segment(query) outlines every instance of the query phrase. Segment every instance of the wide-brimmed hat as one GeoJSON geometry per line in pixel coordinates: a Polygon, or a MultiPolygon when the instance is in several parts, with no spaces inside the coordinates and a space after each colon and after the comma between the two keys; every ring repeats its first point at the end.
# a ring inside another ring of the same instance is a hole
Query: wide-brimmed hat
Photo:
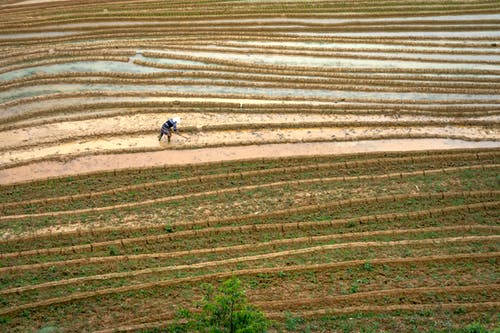
{"type": "Polygon", "coordinates": [[[175,122],[178,124],[182,123],[181,122],[181,119],[178,117],[174,117],[173,120],[175,122]]]}

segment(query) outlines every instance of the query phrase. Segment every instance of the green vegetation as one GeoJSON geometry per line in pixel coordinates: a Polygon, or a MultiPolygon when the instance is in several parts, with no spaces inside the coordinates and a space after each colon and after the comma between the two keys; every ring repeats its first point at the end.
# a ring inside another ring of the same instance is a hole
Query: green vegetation
{"type": "Polygon", "coordinates": [[[201,302],[197,306],[200,312],[192,312],[187,309],[180,309],[178,315],[178,322],[170,327],[168,331],[177,333],[184,332],[243,333],[255,333],[266,332],[270,324],[261,311],[249,304],[240,280],[236,278],[232,278],[223,282],[219,288],[215,291],[213,286],[206,283],[203,287],[206,293],[201,302]]]}
{"type": "MultiPolygon", "coordinates": [[[[408,331],[427,326],[429,317],[440,320],[451,313],[454,321],[449,326],[438,324],[434,329],[463,329],[461,317],[490,329],[495,323],[493,314],[478,317],[473,313],[490,313],[492,300],[500,296],[496,281],[496,267],[498,263],[498,195],[496,150],[477,155],[452,152],[415,156],[413,164],[406,153],[375,158],[371,155],[324,157],[317,161],[296,158],[207,165],[196,169],[197,177],[211,175],[206,184],[187,181],[183,200],[102,211],[83,211],[59,216],[35,217],[31,214],[2,222],[3,229],[25,225],[31,230],[1,241],[0,315],[3,326],[27,329],[33,320],[64,329],[61,320],[78,311],[80,319],[71,323],[77,327],[87,326],[92,316],[81,309],[114,309],[113,320],[125,320],[127,326],[148,329],[143,323],[167,330],[181,307],[185,316],[177,321],[177,330],[195,330],[210,322],[206,313],[217,310],[216,302],[223,301],[214,290],[200,286],[236,276],[240,282],[227,282],[219,292],[233,292],[238,297],[241,285],[248,286],[247,299],[274,321],[273,330],[320,332],[328,322],[339,330],[352,330],[357,327],[392,330],[389,319],[396,317],[408,331]],[[80,228],[46,233],[43,228],[57,225],[80,228]],[[241,176],[233,178],[227,174],[244,168],[254,185],[241,176]],[[334,324],[322,319],[329,312],[338,319],[334,324]],[[126,221],[148,221],[148,225],[134,224],[118,226],[126,221]],[[285,166],[294,172],[274,172],[285,166]],[[197,309],[191,302],[203,298],[197,309]],[[96,221],[102,225],[89,228],[96,221]],[[342,310],[351,313],[343,318],[342,310]],[[368,318],[378,318],[374,324],[368,318]],[[386,177],[389,172],[398,176],[386,177]]],[[[120,178],[114,173],[79,178],[57,179],[33,184],[42,198],[45,191],[56,197],[67,190],[63,184],[78,182],[77,188],[88,192],[96,184],[111,184],[120,178]],[[55,181],[59,186],[46,186],[55,181]]],[[[127,202],[128,192],[137,193],[137,188],[124,189],[116,202],[127,202]]],[[[182,182],[193,175],[180,168],[176,173],[182,182]]],[[[42,213],[53,209],[53,204],[36,203],[42,213]]],[[[113,195],[97,195],[91,200],[109,200],[113,195]]],[[[154,182],[147,186],[161,196],[154,182]]],[[[73,204],[86,199],[84,195],[69,202],[73,204]]],[[[123,178],[135,172],[131,170],[123,173],[123,178]]],[[[140,172],[153,175],[154,169],[140,172]]],[[[29,184],[19,186],[27,192],[29,184]]]]}
{"type": "Polygon", "coordinates": [[[24,333],[75,332],[180,332],[406,332],[499,333],[500,186],[499,109],[500,76],[497,43],[499,0],[356,0],[239,1],[227,0],[118,1],[98,0],[48,1],[0,0],[0,149],[0,175],[26,182],[0,186],[0,332],[24,333]],[[181,133],[170,145],[156,142],[157,127],[166,115],[183,117],[181,133]],[[241,160],[185,164],[186,149],[201,148],[191,160],[219,158],[203,152],[224,150],[223,159],[242,155],[241,160]],[[133,163],[129,169],[83,173],[96,160],[95,170],[114,167],[115,158],[133,163]],[[273,157],[255,158],[254,151],[274,153],[269,143],[285,144],[294,151],[280,151],[273,157]],[[316,148],[331,149],[331,155],[299,156],[316,148]],[[52,172],[68,172],[69,176],[40,179],[52,172]],[[181,163],[150,168],[150,157],[157,163],[181,163]]]}

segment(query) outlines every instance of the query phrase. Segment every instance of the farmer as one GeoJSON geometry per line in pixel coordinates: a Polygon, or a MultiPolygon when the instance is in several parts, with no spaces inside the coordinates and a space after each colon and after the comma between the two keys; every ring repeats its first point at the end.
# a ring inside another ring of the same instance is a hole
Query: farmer
{"type": "Polygon", "coordinates": [[[160,142],[161,140],[163,135],[167,135],[168,141],[169,143],[171,140],[172,130],[172,128],[175,133],[177,133],[177,124],[180,124],[181,120],[177,117],[176,117],[168,119],[162,126],[158,138],[160,142]]]}

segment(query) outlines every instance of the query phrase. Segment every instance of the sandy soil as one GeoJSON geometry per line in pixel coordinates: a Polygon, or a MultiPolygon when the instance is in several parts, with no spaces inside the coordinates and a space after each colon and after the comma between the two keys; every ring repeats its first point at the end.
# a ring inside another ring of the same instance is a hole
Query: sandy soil
{"type": "Polygon", "coordinates": [[[335,140],[355,140],[370,137],[387,137],[397,135],[425,135],[453,137],[459,137],[464,136],[476,140],[500,140],[500,135],[488,129],[476,127],[468,127],[449,126],[445,127],[409,127],[405,128],[391,127],[318,128],[280,129],[246,130],[230,131],[199,132],[179,135],[174,135],[170,144],[163,141],[159,143],[155,134],[127,135],[121,135],[91,138],[45,145],[39,145],[24,149],[14,150],[8,150],[0,153],[0,166],[9,164],[13,162],[36,160],[50,156],[59,156],[70,159],[72,155],[90,152],[110,152],[119,150],[139,148],[143,149],[155,149],[160,148],[168,150],[172,149],[193,148],[205,146],[230,145],[265,144],[271,142],[303,142],[335,140]]]}
{"type": "Polygon", "coordinates": [[[257,145],[234,147],[208,148],[187,150],[167,150],[145,153],[134,153],[114,155],[98,155],[76,158],[67,162],[52,161],[26,165],[9,169],[0,170],[0,184],[6,184],[66,175],[73,175],[81,173],[89,173],[99,171],[150,166],[173,165],[192,163],[197,163],[268,157],[281,157],[299,155],[336,154],[371,152],[382,151],[411,151],[437,149],[476,148],[491,147],[500,147],[500,143],[488,141],[472,142],[459,140],[437,139],[399,139],[397,140],[378,140],[343,142],[313,143],[283,144],[257,145]]]}
{"type": "MultiPolygon", "coordinates": [[[[145,114],[136,114],[78,121],[67,121],[33,126],[32,118],[27,122],[19,122],[27,127],[0,132],[0,150],[25,146],[39,145],[45,143],[66,140],[83,135],[96,137],[113,134],[120,135],[125,132],[141,131],[157,131],[161,125],[170,115],[160,112],[145,114]]],[[[279,123],[300,124],[307,122],[388,122],[396,124],[402,121],[435,121],[444,122],[453,120],[453,118],[401,115],[396,118],[392,116],[372,115],[322,115],[318,114],[304,115],[299,113],[293,114],[241,114],[218,112],[197,113],[187,112],[179,115],[183,120],[182,127],[200,127],[213,125],[242,124],[272,124],[279,123]]],[[[462,120],[472,120],[467,117],[462,120]]]]}

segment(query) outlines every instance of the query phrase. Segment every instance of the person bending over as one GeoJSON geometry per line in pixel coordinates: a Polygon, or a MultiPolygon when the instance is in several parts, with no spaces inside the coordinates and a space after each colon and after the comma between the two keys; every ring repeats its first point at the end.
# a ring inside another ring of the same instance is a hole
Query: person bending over
{"type": "Polygon", "coordinates": [[[171,141],[172,131],[173,130],[176,134],[177,132],[177,125],[180,124],[180,118],[176,117],[175,118],[171,118],[169,119],[162,125],[159,136],[158,135],[158,139],[160,142],[164,134],[165,135],[166,135],[169,143],[171,141]]]}

